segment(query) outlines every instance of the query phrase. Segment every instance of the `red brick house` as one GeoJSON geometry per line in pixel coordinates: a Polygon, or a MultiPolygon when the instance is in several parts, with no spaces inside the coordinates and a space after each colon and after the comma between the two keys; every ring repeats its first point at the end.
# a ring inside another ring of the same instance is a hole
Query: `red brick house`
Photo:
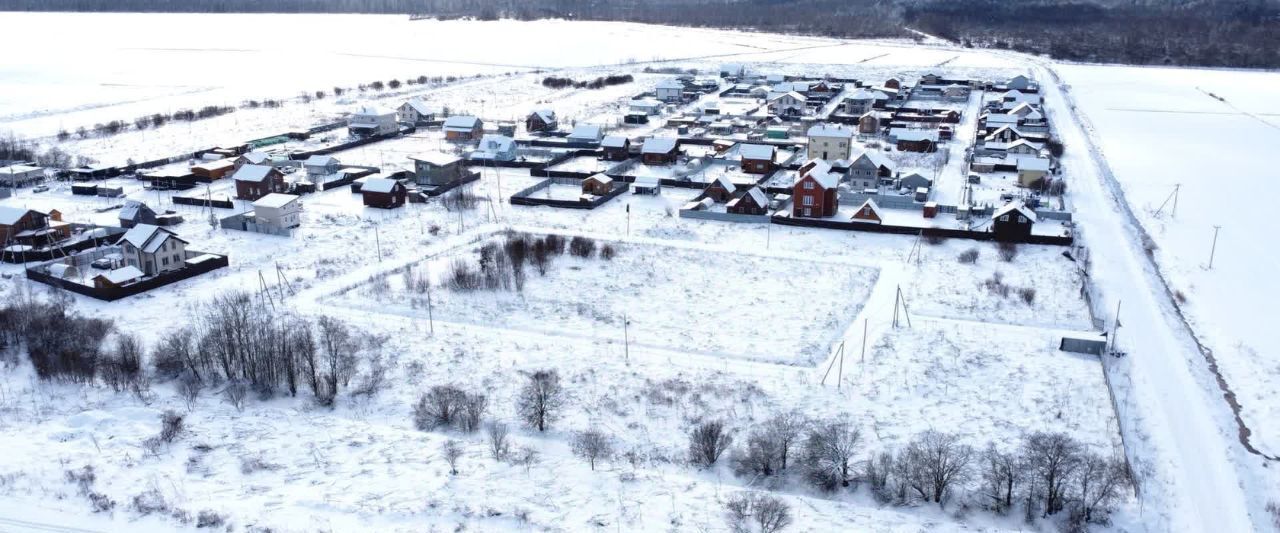
{"type": "Polygon", "coordinates": [[[286,192],[287,188],[283,173],[276,168],[270,166],[249,164],[243,166],[232,175],[236,186],[237,199],[255,201],[269,194],[286,192]]]}
{"type": "Polygon", "coordinates": [[[366,181],[361,188],[362,199],[365,206],[387,209],[398,208],[404,205],[407,197],[407,189],[403,184],[396,180],[385,178],[371,178],[366,181]]]}
{"type": "Polygon", "coordinates": [[[883,220],[880,209],[873,199],[867,199],[858,209],[853,215],[852,220],[856,222],[864,222],[868,223],[881,224],[883,220]]]}
{"type": "Polygon", "coordinates": [[[753,144],[744,144],[739,147],[739,153],[741,157],[741,167],[744,172],[754,174],[767,174],[773,172],[776,168],[776,147],[771,145],[753,144]]]}
{"type": "Polygon", "coordinates": [[[800,170],[800,178],[794,182],[792,196],[794,217],[818,218],[834,216],[837,210],[838,193],[837,189],[839,177],[831,172],[831,166],[823,160],[818,159],[806,163],[800,170]]]}
{"type": "Polygon", "coordinates": [[[704,191],[704,196],[718,203],[724,203],[729,201],[733,196],[736,190],[736,186],[731,182],[727,176],[722,174],[706,187],[704,191]]]}
{"type": "Polygon", "coordinates": [[[766,215],[769,203],[767,196],[760,187],[754,186],[731,200],[726,205],[726,212],[734,214],[753,215],[766,215]]]}

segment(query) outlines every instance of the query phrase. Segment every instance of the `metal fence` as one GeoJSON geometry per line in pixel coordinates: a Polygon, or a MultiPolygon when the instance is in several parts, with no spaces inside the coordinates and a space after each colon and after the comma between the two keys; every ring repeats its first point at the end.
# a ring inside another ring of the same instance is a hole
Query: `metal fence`
{"type": "Polygon", "coordinates": [[[678,215],[682,218],[712,220],[725,222],[748,223],[759,223],[768,224],[771,220],[769,215],[749,215],[688,209],[681,209],[678,215]]]}

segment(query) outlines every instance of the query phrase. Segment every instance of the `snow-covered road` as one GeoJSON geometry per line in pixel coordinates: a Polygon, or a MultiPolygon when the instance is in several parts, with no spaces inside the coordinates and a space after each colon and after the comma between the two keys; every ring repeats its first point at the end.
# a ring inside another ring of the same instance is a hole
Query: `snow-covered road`
{"type": "Polygon", "coordinates": [[[1175,312],[1151,261],[1144,257],[1138,229],[1105,181],[1104,162],[1096,151],[1069,94],[1050,65],[1039,64],[1037,78],[1042,80],[1046,109],[1067,149],[1062,162],[1075,178],[1071,185],[1076,221],[1092,255],[1092,278],[1103,298],[1094,304],[1108,311],[1123,301],[1119,345],[1129,356],[1108,363],[1128,375],[1129,381],[1116,387],[1129,387],[1137,412],[1120,413],[1133,458],[1151,460],[1152,471],[1142,486],[1149,529],[1157,531],[1251,531],[1263,529],[1250,516],[1242,475],[1249,476],[1240,463],[1244,452],[1235,439],[1230,413],[1225,402],[1215,396],[1216,388],[1192,337],[1175,312]]]}

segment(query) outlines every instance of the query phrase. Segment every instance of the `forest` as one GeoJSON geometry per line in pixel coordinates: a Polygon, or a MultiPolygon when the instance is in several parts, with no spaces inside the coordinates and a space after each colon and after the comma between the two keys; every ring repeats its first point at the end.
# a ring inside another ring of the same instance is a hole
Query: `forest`
{"type": "Polygon", "coordinates": [[[254,13],[362,13],[407,14],[440,18],[513,19],[530,20],[545,18],[624,21],[700,27],[744,29],[849,38],[908,37],[912,28],[969,46],[1008,49],[1075,61],[1257,68],[1280,68],[1280,0],[1150,0],[1145,2],[1054,0],[1009,1],[995,0],[743,0],[732,2],[704,0],[635,0],[628,2],[601,2],[593,0],[493,0],[481,2],[458,0],[0,0],[0,10],[35,11],[254,13]]]}

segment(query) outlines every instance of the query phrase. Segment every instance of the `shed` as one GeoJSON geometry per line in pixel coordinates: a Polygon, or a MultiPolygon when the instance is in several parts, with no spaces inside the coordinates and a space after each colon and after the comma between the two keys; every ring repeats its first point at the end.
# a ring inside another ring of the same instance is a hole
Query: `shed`
{"type": "Polygon", "coordinates": [[[661,191],[661,182],[657,177],[651,176],[641,176],[634,178],[632,190],[633,194],[654,195],[659,195],[661,191]]]}
{"type": "Polygon", "coordinates": [[[407,188],[399,181],[385,178],[371,178],[366,181],[361,188],[362,199],[365,206],[382,208],[387,209],[400,207],[404,205],[407,195],[407,188]]]}
{"type": "Polygon", "coordinates": [[[1101,355],[1107,351],[1108,338],[1106,333],[1081,333],[1077,334],[1064,335],[1061,339],[1059,349],[1063,351],[1096,355],[1101,355]]]}
{"type": "Polygon", "coordinates": [[[612,191],[614,181],[612,177],[602,173],[597,173],[583,180],[582,185],[582,194],[590,194],[598,196],[603,196],[612,191]]]}

